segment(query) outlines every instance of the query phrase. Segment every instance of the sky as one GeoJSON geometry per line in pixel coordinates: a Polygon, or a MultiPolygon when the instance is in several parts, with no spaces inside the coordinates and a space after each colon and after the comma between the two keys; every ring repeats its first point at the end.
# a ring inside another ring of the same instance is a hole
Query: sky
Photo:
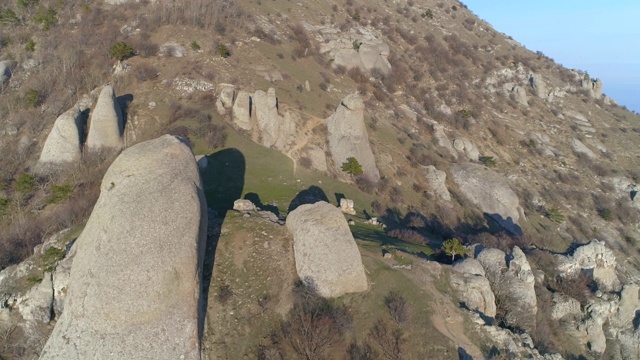
{"type": "Polygon", "coordinates": [[[542,52],[567,68],[587,71],[592,78],[600,78],[603,83],[603,92],[620,104],[640,113],[640,1],[636,0],[509,0],[463,0],[469,9],[479,17],[489,23],[498,31],[510,36],[530,50],[542,52]]]}

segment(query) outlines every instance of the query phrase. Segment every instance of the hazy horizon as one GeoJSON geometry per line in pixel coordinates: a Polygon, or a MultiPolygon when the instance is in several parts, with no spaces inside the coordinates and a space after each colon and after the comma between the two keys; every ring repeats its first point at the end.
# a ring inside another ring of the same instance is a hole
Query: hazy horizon
{"type": "Polygon", "coordinates": [[[502,0],[483,1],[479,0],[468,0],[464,2],[473,13],[489,23],[498,31],[510,36],[531,51],[540,51],[552,58],[558,63],[568,68],[586,71],[594,78],[600,78],[603,83],[603,92],[628,109],[640,112],[640,48],[639,44],[640,28],[637,24],[637,19],[640,15],[640,2],[622,1],[611,3],[590,0],[584,1],[554,1],[544,0],[533,2],[518,2],[502,0]]]}

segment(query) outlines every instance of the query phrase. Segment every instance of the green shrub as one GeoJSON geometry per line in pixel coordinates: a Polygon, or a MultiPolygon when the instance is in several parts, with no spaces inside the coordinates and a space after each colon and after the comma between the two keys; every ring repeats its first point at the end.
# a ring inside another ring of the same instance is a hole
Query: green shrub
{"type": "Polygon", "coordinates": [[[356,11],[353,15],[352,18],[354,21],[359,22],[361,20],[361,16],[359,12],[360,11],[356,11]]]}
{"type": "Polygon", "coordinates": [[[457,11],[458,10],[457,6],[453,5],[451,8],[453,11],[457,11]]]}
{"type": "Polygon", "coordinates": [[[67,199],[70,195],[72,193],[73,189],[71,185],[66,184],[64,185],[56,185],[52,186],[51,191],[52,193],[50,198],[48,201],[48,203],[56,204],[62,202],[67,199]]]}
{"type": "Polygon", "coordinates": [[[613,220],[613,214],[611,209],[607,208],[603,208],[598,211],[598,212],[601,217],[606,221],[610,221],[613,220]]]}
{"type": "Polygon", "coordinates": [[[17,7],[23,9],[27,9],[25,8],[31,7],[38,3],[39,0],[17,0],[16,3],[17,7]]]}
{"type": "Polygon", "coordinates": [[[546,211],[546,216],[552,221],[559,223],[564,222],[565,218],[560,209],[556,208],[551,208],[546,211]]]}
{"type": "Polygon", "coordinates": [[[471,111],[467,109],[463,109],[458,112],[461,117],[465,119],[467,119],[471,117],[472,115],[471,111]]]}
{"type": "Polygon", "coordinates": [[[345,163],[343,163],[341,169],[345,172],[353,176],[356,176],[364,173],[361,166],[357,159],[353,157],[349,157],[345,163]]]}
{"type": "Polygon", "coordinates": [[[57,13],[54,9],[50,8],[39,7],[36,13],[33,18],[34,22],[42,25],[44,31],[48,31],[51,27],[51,26],[56,25],[58,21],[57,17],[57,13]]]}
{"type": "Polygon", "coordinates": [[[62,249],[53,246],[48,248],[45,252],[43,257],[44,269],[45,272],[50,272],[54,270],[60,260],[62,260],[65,256],[65,251],[62,249]]]}
{"type": "Polygon", "coordinates": [[[430,9],[428,9],[422,13],[421,15],[424,19],[425,18],[433,19],[434,16],[432,10],[430,9]]]}
{"type": "Polygon", "coordinates": [[[231,54],[227,46],[223,44],[218,44],[216,48],[216,52],[220,57],[225,58],[229,57],[231,54]]]}
{"type": "Polygon", "coordinates": [[[134,55],[134,49],[129,45],[122,41],[119,41],[109,48],[109,53],[112,58],[120,61],[130,57],[134,55]]]}
{"type": "Polygon", "coordinates": [[[12,9],[8,8],[1,10],[0,13],[0,25],[9,26],[13,26],[18,25],[20,21],[16,14],[12,9]]]}
{"type": "Polygon", "coordinates": [[[27,108],[34,108],[40,105],[42,100],[40,93],[36,90],[34,89],[30,89],[25,92],[24,99],[24,103],[27,108]]]}
{"type": "Polygon", "coordinates": [[[24,194],[30,193],[32,191],[35,184],[35,179],[34,177],[30,175],[25,173],[26,174],[21,175],[16,182],[15,188],[19,193],[24,194]]]}
{"type": "Polygon", "coordinates": [[[194,40],[190,45],[191,49],[195,51],[197,51],[201,49],[201,46],[197,43],[198,42],[194,40]]]}
{"type": "Polygon", "coordinates": [[[25,51],[29,52],[33,52],[35,50],[35,46],[36,44],[33,39],[29,39],[25,45],[25,51]]]}
{"type": "Polygon", "coordinates": [[[485,166],[489,167],[493,167],[497,165],[497,164],[495,160],[492,156],[483,156],[479,158],[480,162],[482,162],[485,166]]]}
{"type": "Polygon", "coordinates": [[[0,217],[2,217],[5,213],[7,209],[8,209],[10,204],[8,199],[2,198],[0,198],[0,217]]]}

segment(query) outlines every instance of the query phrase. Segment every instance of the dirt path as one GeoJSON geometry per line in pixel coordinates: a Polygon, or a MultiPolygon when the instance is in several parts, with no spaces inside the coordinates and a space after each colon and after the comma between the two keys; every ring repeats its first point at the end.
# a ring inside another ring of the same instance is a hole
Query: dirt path
{"type": "Polygon", "coordinates": [[[474,359],[484,359],[482,351],[465,335],[465,324],[464,319],[457,305],[439,291],[436,288],[432,281],[430,266],[426,262],[423,264],[417,264],[415,269],[406,273],[409,277],[425,290],[429,292],[433,297],[433,301],[434,313],[431,318],[432,323],[437,330],[452,341],[458,346],[462,348],[474,359]]]}
{"type": "Polygon", "coordinates": [[[307,118],[304,122],[304,127],[296,132],[296,140],[293,146],[287,151],[283,153],[293,161],[293,170],[295,175],[297,167],[296,161],[293,157],[293,154],[297,151],[303,148],[308,144],[309,140],[313,135],[313,129],[323,123],[324,119],[318,118],[306,113],[300,113],[301,118],[307,118]]]}

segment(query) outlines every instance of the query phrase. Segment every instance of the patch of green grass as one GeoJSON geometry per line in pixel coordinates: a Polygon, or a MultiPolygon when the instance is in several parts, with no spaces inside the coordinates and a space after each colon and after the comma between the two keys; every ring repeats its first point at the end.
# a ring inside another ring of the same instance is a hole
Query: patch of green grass
{"type": "Polygon", "coordinates": [[[382,228],[374,225],[360,223],[356,222],[356,224],[351,226],[351,229],[355,239],[358,240],[361,245],[370,250],[375,251],[387,250],[391,252],[394,250],[426,258],[434,254],[434,250],[430,247],[426,245],[422,245],[406,242],[387,235],[382,228]]]}
{"type": "Polygon", "coordinates": [[[34,275],[27,277],[27,284],[30,286],[32,286],[42,282],[43,278],[35,275],[34,275]]]}
{"type": "Polygon", "coordinates": [[[54,270],[60,260],[62,260],[65,256],[65,251],[62,249],[53,246],[46,249],[43,258],[44,268],[45,272],[49,272],[54,270]]]}
{"type": "Polygon", "coordinates": [[[35,179],[34,177],[30,175],[25,173],[26,174],[21,175],[16,182],[15,186],[17,191],[22,194],[26,194],[31,192],[35,184],[35,179]]]}
{"type": "Polygon", "coordinates": [[[64,185],[56,185],[52,186],[51,191],[51,196],[48,201],[48,203],[53,204],[57,204],[65,201],[71,194],[74,188],[70,185],[66,184],[64,185]]]}

